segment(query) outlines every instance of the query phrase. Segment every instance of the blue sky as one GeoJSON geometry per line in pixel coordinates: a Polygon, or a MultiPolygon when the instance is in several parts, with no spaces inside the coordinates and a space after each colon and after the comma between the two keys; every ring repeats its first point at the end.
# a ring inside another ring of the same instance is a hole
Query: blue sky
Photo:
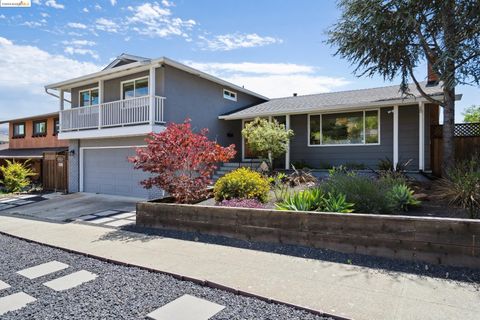
{"type": "MultiPolygon", "coordinates": [[[[293,93],[305,94],[372,87],[399,83],[386,83],[380,78],[357,78],[352,74],[353,68],[348,62],[333,56],[334,49],[324,44],[327,28],[337,20],[339,13],[334,1],[222,0],[188,0],[126,1],[32,0],[32,8],[0,8],[0,120],[58,110],[58,101],[43,92],[43,86],[50,83],[97,71],[123,52],[148,57],[167,56],[228,80],[269,97],[289,96],[293,93]]],[[[464,94],[462,101],[457,103],[456,122],[462,121],[462,111],[467,106],[480,103],[480,91],[478,87],[460,86],[457,91],[464,94]]],[[[426,76],[426,65],[420,65],[417,70],[418,77],[422,79],[426,76]]]]}

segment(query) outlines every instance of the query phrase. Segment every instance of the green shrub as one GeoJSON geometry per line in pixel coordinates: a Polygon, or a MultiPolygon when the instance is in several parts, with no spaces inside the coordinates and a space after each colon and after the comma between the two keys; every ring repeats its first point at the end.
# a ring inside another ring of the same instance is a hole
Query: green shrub
{"type": "Polygon", "coordinates": [[[272,187],[275,197],[276,201],[283,201],[288,194],[289,192],[289,188],[288,177],[285,173],[279,172],[281,173],[277,173],[273,176],[268,178],[269,181],[272,187]]]}
{"type": "Polygon", "coordinates": [[[314,188],[296,192],[288,196],[281,202],[275,204],[276,208],[279,210],[304,211],[315,211],[321,206],[323,202],[323,198],[324,194],[322,190],[318,188],[314,188]]]}
{"type": "Polygon", "coordinates": [[[317,209],[317,211],[330,212],[344,213],[348,213],[353,212],[353,210],[354,204],[346,201],[346,196],[343,194],[335,194],[329,193],[324,197],[323,201],[322,206],[317,209]]]}
{"type": "Polygon", "coordinates": [[[478,218],[480,211],[480,158],[477,156],[473,156],[470,160],[460,161],[448,172],[448,178],[444,178],[439,181],[437,185],[436,196],[442,199],[447,199],[451,205],[456,205],[468,210],[470,218],[478,218]]]}
{"type": "Polygon", "coordinates": [[[238,199],[256,199],[263,203],[267,202],[270,188],[269,181],[259,173],[247,168],[240,168],[228,173],[222,177],[215,183],[214,192],[215,199],[218,203],[223,200],[238,199]]]}
{"type": "Polygon", "coordinates": [[[14,162],[8,161],[10,160],[5,160],[7,164],[6,166],[1,166],[0,170],[3,176],[3,180],[0,181],[4,186],[6,191],[10,193],[15,192],[19,192],[23,190],[30,185],[30,181],[29,177],[36,175],[28,166],[28,161],[24,163],[14,162]]]}
{"type": "Polygon", "coordinates": [[[414,192],[405,184],[396,184],[392,186],[392,187],[387,196],[390,200],[393,207],[396,210],[408,211],[408,206],[416,206],[420,204],[420,201],[416,200],[413,196],[414,192]]]}

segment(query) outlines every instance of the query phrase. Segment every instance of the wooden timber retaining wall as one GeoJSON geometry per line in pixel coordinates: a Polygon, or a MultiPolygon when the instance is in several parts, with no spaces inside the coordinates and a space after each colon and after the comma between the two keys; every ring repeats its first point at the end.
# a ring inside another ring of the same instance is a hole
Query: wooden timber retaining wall
{"type": "Polygon", "coordinates": [[[318,213],[279,211],[274,210],[219,207],[142,202],[137,204],[137,225],[142,227],[171,229],[185,231],[191,231],[253,241],[298,245],[329,249],[347,253],[356,253],[430,263],[475,268],[480,268],[480,221],[463,219],[433,218],[363,214],[318,213]]]}

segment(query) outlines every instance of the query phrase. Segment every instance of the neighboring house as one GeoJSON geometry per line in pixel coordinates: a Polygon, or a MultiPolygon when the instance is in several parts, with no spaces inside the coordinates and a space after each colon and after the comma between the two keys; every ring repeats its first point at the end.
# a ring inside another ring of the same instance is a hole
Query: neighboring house
{"type": "MultiPolygon", "coordinates": [[[[275,99],[235,112],[219,116],[221,120],[246,122],[258,117],[269,118],[273,117],[294,131],[295,136],[291,139],[285,159],[281,159],[281,165],[288,169],[291,163],[304,163],[313,168],[321,168],[349,164],[375,169],[381,159],[388,158],[395,163],[411,161],[407,169],[413,171],[431,171],[430,146],[430,126],[439,123],[439,106],[431,104],[423,98],[414,85],[410,85],[410,95],[402,95],[399,86],[391,86],[375,88],[299,96],[275,99]]],[[[420,83],[423,90],[438,99],[443,97],[442,89],[434,75],[429,75],[429,81],[420,83]]],[[[242,146],[242,157],[244,161],[252,157],[243,141],[242,146]]],[[[460,99],[461,94],[455,98],[460,99]]]]}
{"type": "Polygon", "coordinates": [[[32,179],[36,182],[44,184],[45,189],[58,190],[66,191],[66,183],[67,177],[61,177],[62,184],[56,184],[55,179],[58,169],[62,170],[67,157],[68,147],[68,141],[62,141],[58,139],[59,121],[59,112],[45,114],[34,116],[7,120],[0,122],[0,124],[9,123],[9,140],[8,149],[0,150],[0,163],[4,165],[6,159],[12,161],[28,162],[36,174],[32,179]],[[53,167],[51,161],[55,161],[53,167]],[[55,167],[60,165],[60,169],[55,167]]]}
{"type": "MultiPolygon", "coordinates": [[[[127,158],[135,154],[135,147],[146,146],[145,139],[149,133],[162,131],[169,122],[182,122],[187,118],[192,119],[192,125],[194,129],[208,128],[210,137],[217,140],[220,144],[241,146],[241,121],[225,121],[217,119],[219,115],[255,105],[267,101],[265,97],[167,58],[151,59],[122,54],[102,71],[46,86],[47,93],[60,97],[60,127],[59,138],[68,140],[70,147],[69,170],[69,191],[91,192],[147,198],[152,198],[160,196],[161,190],[145,190],[138,183],[149,175],[139,170],[134,170],[127,158]],[[65,109],[65,93],[70,93],[70,109],[65,109]],[[59,94],[54,94],[51,90],[57,90],[59,94]]],[[[241,151],[238,147],[237,161],[241,156],[241,151]]]]}

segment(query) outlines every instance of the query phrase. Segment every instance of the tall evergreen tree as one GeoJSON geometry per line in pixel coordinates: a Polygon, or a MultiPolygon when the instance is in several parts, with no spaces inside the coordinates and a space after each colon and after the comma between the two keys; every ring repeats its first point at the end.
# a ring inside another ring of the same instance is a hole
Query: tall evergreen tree
{"type": "Polygon", "coordinates": [[[454,140],[455,86],[461,84],[480,85],[480,0],[342,0],[338,3],[343,13],[340,19],[329,31],[329,38],[327,42],[337,48],[336,55],[346,59],[356,66],[355,73],[359,76],[368,76],[379,75],[390,81],[401,76],[401,90],[408,95],[408,83],[413,81],[418,90],[427,101],[441,105],[443,109],[443,169],[445,175],[454,163],[454,140]],[[417,79],[414,74],[414,69],[425,60],[430,63],[442,84],[444,99],[437,99],[425,93],[419,83],[424,79],[417,79]]]}

